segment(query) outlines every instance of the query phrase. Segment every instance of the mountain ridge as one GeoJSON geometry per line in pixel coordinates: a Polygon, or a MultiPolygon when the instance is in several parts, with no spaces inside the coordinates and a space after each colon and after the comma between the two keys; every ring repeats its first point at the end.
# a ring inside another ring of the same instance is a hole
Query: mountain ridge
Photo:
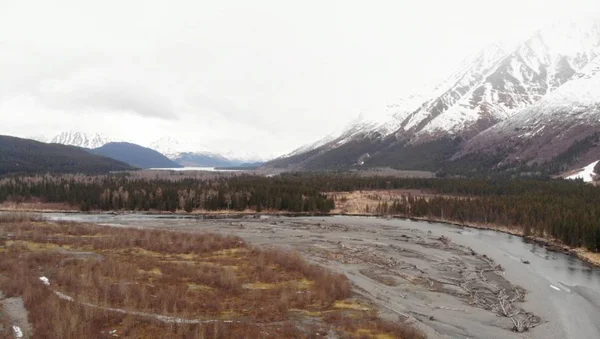
{"type": "Polygon", "coordinates": [[[134,170],[132,166],[116,160],[93,154],[82,148],[74,146],[44,143],[33,140],[1,135],[0,136],[0,175],[13,174],[71,173],[102,174],[114,171],[119,171],[134,170]]]}
{"type": "Polygon", "coordinates": [[[164,136],[151,143],[149,147],[163,154],[169,159],[186,167],[233,167],[242,165],[248,163],[253,163],[264,162],[263,160],[251,155],[241,157],[230,154],[224,154],[208,151],[206,146],[199,147],[188,141],[183,140],[170,136],[164,136]],[[198,148],[204,149],[198,152],[198,148]]]}
{"type": "Polygon", "coordinates": [[[578,142],[587,144],[587,149],[581,151],[573,165],[582,165],[600,157],[600,150],[596,148],[600,146],[593,136],[600,130],[600,56],[598,56],[581,71],[575,75],[572,80],[546,96],[530,107],[484,131],[466,142],[458,153],[454,156],[454,160],[458,161],[466,156],[477,154],[485,154],[505,153],[497,167],[519,162],[529,165],[547,163],[574,144],[578,142]]]}
{"type": "Polygon", "coordinates": [[[581,24],[573,25],[567,21],[537,31],[522,43],[508,50],[500,45],[493,44],[462,64],[456,72],[429,94],[415,96],[427,98],[414,110],[409,109],[415,101],[407,100],[398,106],[398,111],[387,115],[393,117],[382,123],[364,120],[358,122],[327,142],[318,142],[299,148],[294,152],[268,163],[267,166],[303,169],[328,169],[367,166],[391,166],[403,169],[420,169],[416,164],[423,165],[418,156],[421,149],[421,157],[428,157],[432,160],[426,164],[428,170],[437,170],[457,152],[461,151],[461,145],[488,129],[520,113],[571,81],[575,81],[600,54],[600,19],[590,19],[581,24]]]}
{"type": "Polygon", "coordinates": [[[117,140],[107,137],[99,133],[95,133],[91,134],[73,131],[65,131],[67,132],[62,132],[48,140],[37,140],[40,141],[50,143],[67,145],[81,147],[91,149],[97,148],[102,146],[108,143],[117,141],[117,140]]]}

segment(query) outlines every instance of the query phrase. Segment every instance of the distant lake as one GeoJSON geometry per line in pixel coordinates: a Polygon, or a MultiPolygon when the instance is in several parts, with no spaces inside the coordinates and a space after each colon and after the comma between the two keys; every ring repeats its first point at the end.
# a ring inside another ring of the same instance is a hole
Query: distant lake
{"type": "Polygon", "coordinates": [[[151,168],[150,170],[174,171],[199,171],[218,172],[233,172],[238,171],[240,170],[226,169],[220,169],[213,167],[185,167],[181,168],[151,168]]]}

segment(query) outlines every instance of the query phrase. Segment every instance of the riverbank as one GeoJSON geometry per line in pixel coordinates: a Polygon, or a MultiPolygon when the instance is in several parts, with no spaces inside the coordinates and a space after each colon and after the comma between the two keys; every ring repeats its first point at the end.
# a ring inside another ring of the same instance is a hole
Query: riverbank
{"type": "MultiPolygon", "coordinates": [[[[464,199],[464,196],[448,195],[441,195],[437,193],[421,189],[394,189],[392,190],[368,190],[345,192],[334,192],[328,193],[328,196],[334,199],[336,207],[332,214],[337,214],[359,216],[375,216],[386,217],[377,213],[377,206],[382,203],[386,203],[390,204],[396,199],[403,196],[407,197],[422,198],[426,200],[438,197],[457,199],[464,199]]],[[[484,230],[491,230],[521,237],[527,241],[536,243],[556,252],[566,253],[594,266],[600,267],[600,253],[592,252],[584,248],[575,248],[565,245],[556,239],[531,235],[525,236],[523,232],[524,227],[510,227],[502,225],[467,222],[460,222],[443,218],[421,217],[416,217],[409,215],[388,215],[387,217],[398,218],[405,218],[413,220],[448,224],[460,227],[465,227],[484,230]]]]}
{"type": "Polygon", "coordinates": [[[421,218],[405,216],[390,216],[394,218],[408,219],[412,220],[447,224],[455,226],[484,230],[489,230],[517,236],[522,238],[527,242],[532,242],[542,246],[553,252],[559,252],[574,256],[583,261],[593,266],[600,267],[600,253],[592,252],[584,248],[574,248],[565,245],[554,239],[550,239],[536,236],[525,236],[522,230],[517,228],[511,228],[504,226],[487,224],[467,223],[461,223],[456,221],[433,218],[421,218]]]}
{"type": "Polygon", "coordinates": [[[406,215],[380,215],[373,213],[347,213],[337,210],[331,213],[301,212],[271,211],[272,210],[258,212],[254,210],[234,211],[211,211],[199,210],[189,213],[182,211],[173,212],[163,211],[94,211],[84,212],[76,210],[56,209],[4,208],[0,208],[0,212],[39,213],[39,214],[52,213],[81,214],[129,215],[163,215],[176,217],[206,219],[232,219],[252,217],[256,218],[267,217],[303,217],[348,216],[405,219],[434,223],[440,223],[460,227],[494,231],[521,237],[526,241],[535,243],[544,247],[551,251],[564,253],[575,257],[593,266],[600,267],[600,253],[592,252],[584,248],[574,248],[563,244],[556,240],[537,236],[525,236],[521,228],[515,227],[513,228],[500,225],[464,222],[459,222],[452,220],[427,217],[417,217],[406,215]]]}

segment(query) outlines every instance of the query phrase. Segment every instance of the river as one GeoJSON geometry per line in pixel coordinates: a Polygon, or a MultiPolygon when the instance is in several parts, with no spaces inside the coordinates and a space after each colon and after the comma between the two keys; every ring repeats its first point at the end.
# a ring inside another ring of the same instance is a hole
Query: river
{"type": "MultiPolygon", "coordinates": [[[[394,235],[393,230],[419,230],[427,234],[442,235],[450,239],[455,243],[470,248],[479,253],[484,253],[498,264],[502,265],[506,279],[512,283],[523,287],[528,293],[522,307],[540,317],[542,323],[531,331],[514,338],[600,338],[600,269],[592,266],[574,257],[561,253],[551,252],[539,245],[524,242],[520,237],[493,231],[464,228],[444,224],[398,219],[386,219],[342,216],[330,217],[267,218],[262,221],[255,219],[215,220],[201,220],[195,217],[184,216],[128,214],[121,215],[105,214],[82,214],[50,213],[45,216],[52,220],[87,222],[116,226],[159,227],[194,229],[196,228],[237,234],[251,241],[261,243],[271,243],[273,236],[269,234],[267,242],[264,230],[264,225],[277,225],[278,230],[285,228],[287,222],[295,228],[300,221],[309,224],[348,225],[360,230],[375,228],[379,237],[373,239],[382,244],[392,244],[392,240],[387,241],[383,234],[394,235]],[[239,222],[245,224],[240,231],[227,229],[227,226],[239,222]],[[250,231],[253,224],[262,223],[258,231],[250,231]]],[[[462,337],[486,337],[482,331],[465,329],[445,332],[442,327],[432,325],[439,338],[462,337]]],[[[331,232],[331,239],[348,238],[346,233],[339,233],[331,232]]],[[[292,242],[284,238],[292,238],[288,233],[277,233],[284,235],[279,242],[287,245],[292,242]]],[[[362,241],[355,244],[364,244],[364,239],[354,239],[362,241]]],[[[301,231],[294,228],[294,235],[301,231]]],[[[513,333],[506,333],[507,337],[512,337],[513,333]]],[[[493,334],[488,337],[502,337],[493,334]]]]}

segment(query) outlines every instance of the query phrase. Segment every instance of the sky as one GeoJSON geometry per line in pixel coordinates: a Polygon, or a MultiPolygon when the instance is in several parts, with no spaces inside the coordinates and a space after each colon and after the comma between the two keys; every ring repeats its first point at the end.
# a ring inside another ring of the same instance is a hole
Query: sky
{"type": "Polygon", "coordinates": [[[495,41],[514,42],[524,40],[537,29],[566,17],[600,14],[600,0],[459,0],[385,1],[323,0],[283,1],[279,0],[161,1],[50,1],[0,0],[0,134],[28,137],[41,136],[51,137],[63,131],[94,133],[147,145],[166,135],[186,141],[201,150],[244,156],[272,157],[288,153],[303,145],[340,131],[362,114],[393,103],[427,85],[441,80],[469,56],[495,41]]]}

